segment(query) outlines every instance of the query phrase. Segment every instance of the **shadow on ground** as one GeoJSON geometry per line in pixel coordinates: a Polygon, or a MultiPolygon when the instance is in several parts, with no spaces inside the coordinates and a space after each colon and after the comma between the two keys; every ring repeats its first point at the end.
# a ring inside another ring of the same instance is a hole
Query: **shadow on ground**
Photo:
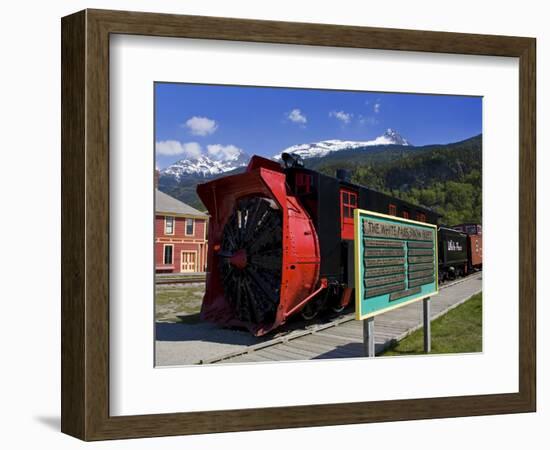
{"type": "Polygon", "coordinates": [[[195,341],[212,342],[237,345],[251,345],[263,341],[263,338],[258,338],[246,331],[233,329],[221,328],[213,324],[201,322],[195,324],[173,323],[167,323],[157,322],[155,325],[155,337],[157,341],[173,342],[190,341],[195,341]]]}
{"type": "Polygon", "coordinates": [[[329,322],[336,317],[349,313],[352,309],[347,309],[339,315],[330,314],[322,315],[318,318],[309,322],[305,322],[296,317],[292,318],[287,323],[264,336],[260,337],[253,336],[250,332],[245,329],[235,328],[225,328],[218,325],[200,320],[200,314],[179,315],[179,322],[155,322],[155,340],[160,341],[169,342],[198,341],[239,345],[252,345],[270,340],[293,331],[300,331],[312,326],[329,322]]]}
{"type": "Polygon", "coordinates": [[[224,328],[216,324],[200,321],[200,317],[195,314],[186,316],[178,315],[180,322],[165,322],[159,321],[155,323],[155,366],[191,365],[214,359],[230,352],[238,352],[250,346],[272,340],[277,337],[290,335],[294,332],[299,333],[307,328],[331,321],[331,315],[321,316],[316,320],[308,322],[294,318],[284,325],[278,328],[273,332],[261,337],[254,336],[247,329],[224,328]]]}
{"type": "Polygon", "coordinates": [[[60,431],[61,429],[61,420],[60,416],[37,416],[33,418],[46,427],[56,431],[60,431]]]}
{"type": "MultiPolygon", "coordinates": [[[[364,344],[362,343],[353,342],[339,346],[336,348],[327,352],[318,355],[311,359],[323,359],[346,358],[352,358],[363,357],[365,356],[364,349],[364,344]]],[[[383,343],[375,343],[375,351],[376,355],[379,355],[390,347],[390,348],[398,342],[392,339],[392,341],[383,343]]]]}

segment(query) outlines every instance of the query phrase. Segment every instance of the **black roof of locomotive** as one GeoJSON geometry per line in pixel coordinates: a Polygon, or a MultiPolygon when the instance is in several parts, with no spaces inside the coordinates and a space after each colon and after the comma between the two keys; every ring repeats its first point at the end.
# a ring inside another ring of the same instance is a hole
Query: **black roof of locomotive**
{"type": "Polygon", "coordinates": [[[467,234],[463,232],[452,228],[446,225],[439,225],[438,228],[438,232],[440,232],[442,231],[447,234],[461,235],[465,237],[467,236],[467,234]]]}
{"type": "Polygon", "coordinates": [[[394,199],[409,208],[414,209],[422,209],[430,213],[438,216],[439,217],[443,216],[430,208],[425,206],[415,204],[398,198],[369,187],[342,180],[339,180],[341,184],[357,188],[366,189],[380,196],[382,196],[389,200],[390,199],[394,199]]]}
{"type": "Polygon", "coordinates": [[[348,187],[354,189],[364,189],[369,191],[374,194],[387,199],[388,200],[392,200],[394,199],[400,203],[408,208],[413,209],[418,209],[423,210],[438,217],[438,218],[443,216],[430,208],[420,205],[414,204],[409,202],[390,195],[369,187],[348,181],[332,176],[322,173],[316,170],[303,167],[284,168],[285,171],[298,171],[311,173],[315,174],[319,176],[335,179],[343,186],[348,187]]]}

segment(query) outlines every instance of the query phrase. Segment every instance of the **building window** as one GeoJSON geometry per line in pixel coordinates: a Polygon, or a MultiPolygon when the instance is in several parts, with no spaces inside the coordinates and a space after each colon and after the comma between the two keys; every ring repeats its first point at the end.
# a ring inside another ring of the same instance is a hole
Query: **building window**
{"type": "Polygon", "coordinates": [[[408,211],[403,211],[403,218],[408,219],[409,219],[410,216],[408,211]]]}
{"type": "Polygon", "coordinates": [[[423,213],[419,213],[421,212],[417,213],[417,221],[424,222],[426,222],[426,215],[423,213]]]}
{"type": "Polygon", "coordinates": [[[173,235],[174,233],[174,217],[172,216],[166,216],[165,219],[165,228],[164,233],[167,235],[173,235]]]}
{"type": "Polygon", "coordinates": [[[185,234],[188,235],[193,235],[194,233],[194,219],[190,218],[186,218],[185,223],[185,234]]]}
{"type": "Polygon", "coordinates": [[[173,245],[165,245],[164,248],[164,264],[170,265],[173,264],[173,245]]]}
{"type": "Polygon", "coordinates": [[[397,208],[395,204],[391,204],[390,202],[389,207],[389,215],[396,216],[397,216],[397,208]]]}

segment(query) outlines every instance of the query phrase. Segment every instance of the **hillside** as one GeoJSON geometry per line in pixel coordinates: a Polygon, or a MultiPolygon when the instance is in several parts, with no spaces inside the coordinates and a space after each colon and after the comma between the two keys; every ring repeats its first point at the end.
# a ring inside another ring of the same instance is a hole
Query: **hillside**
{"type": "Polygon", "coordinates": [[[443,222],[449,224],[472,221],[481,223],[482,185],[482,137],[481,135],[453,144],[406,148],[395,146],[384,149],[374,148],[366,153],[360,153],[357,149],[307,161],[305,165],[332,176],[337,168],[349,168],[352,172],[352,181],[382,191],[411,202],[432,208],[443,215],[443,222]]]}

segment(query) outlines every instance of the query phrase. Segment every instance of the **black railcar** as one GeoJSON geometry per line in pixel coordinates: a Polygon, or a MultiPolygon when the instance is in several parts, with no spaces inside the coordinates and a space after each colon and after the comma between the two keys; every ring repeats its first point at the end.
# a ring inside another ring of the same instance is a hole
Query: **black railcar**
{"type": "Polygon", "coordinates": [[[442,226],[438,227],[438,247],[439,281],[451,280],[467,274],[468,266],[467,235],[462,232],[442,226]]]}

